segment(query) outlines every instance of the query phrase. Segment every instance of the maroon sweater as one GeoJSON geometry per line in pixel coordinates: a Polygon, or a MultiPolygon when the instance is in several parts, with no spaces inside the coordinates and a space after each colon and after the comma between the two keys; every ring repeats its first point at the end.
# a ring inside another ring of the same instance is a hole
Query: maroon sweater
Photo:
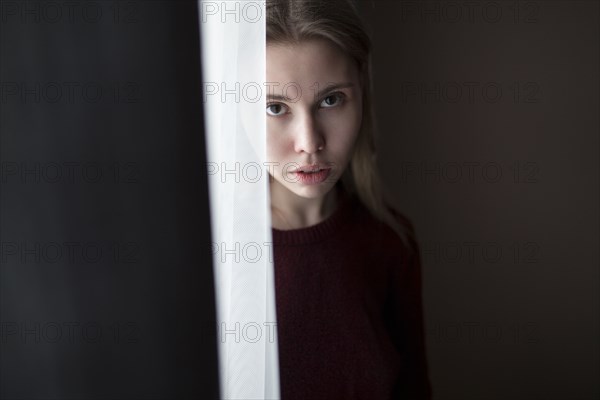
{"type": "MultiPolygon", "coordinates": [[[[421,291],[420,259],[417,243],[413,240],[408,248],[393,230],[373,217],[356,197],[342,192],[335,213],[321,223],[306,228],[291,230],[272,229],[273,239],[281,395],[282,400],[348,400],[431,399],[431,392],[424,342],[421,291]]],[[[399,214],[395,215],[411,229],[410,222],[399,214]]]]}

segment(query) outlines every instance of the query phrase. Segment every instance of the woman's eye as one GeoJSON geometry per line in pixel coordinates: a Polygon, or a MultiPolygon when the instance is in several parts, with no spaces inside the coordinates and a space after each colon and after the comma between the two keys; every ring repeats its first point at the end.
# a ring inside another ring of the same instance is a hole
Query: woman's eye
{"type": "Polygon", "coordinates": [[[322,101],[321,106],[322,107],[326,108],[330,108],[334,107],[338,105],[342,102],[344,98],[344,94],[340,92],[338,92],[332,94],[328,96],[322,101]]]}
{"type": "Polygon", "coordinates": [[[283,115],[282,111],[284,111],[284,106],[281,104],[271,104],[267,105],[267,114],[274,116],[278,116],[283,115]],[[271,112],[268,111],[271,110],[271,112]]]}

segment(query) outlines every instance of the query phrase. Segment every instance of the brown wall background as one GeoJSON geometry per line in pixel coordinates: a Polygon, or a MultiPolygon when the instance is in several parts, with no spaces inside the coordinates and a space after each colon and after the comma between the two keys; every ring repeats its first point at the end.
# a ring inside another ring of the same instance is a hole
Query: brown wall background
{"type": "Polygon", "coordinates": [[[358,2],[374,39],[374,80],[379,131],[380,167],[393,202],[415,223],[423,260],[424,300],[430,373],[436,400],[593,399],[600,397],[599,381],[598,275],[599,212],[598,182],[599,118],[599,4],[595,1],[371,1],[358,2]]]}

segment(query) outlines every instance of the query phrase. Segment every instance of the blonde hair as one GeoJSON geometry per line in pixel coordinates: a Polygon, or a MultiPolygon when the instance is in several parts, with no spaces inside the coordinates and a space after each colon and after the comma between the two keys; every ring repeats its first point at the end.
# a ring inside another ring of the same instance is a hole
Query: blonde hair
{"type": "Polygon", "coordinates": [[[303,41],[317,39],[324,39],[334,44],[357,63],[363,91],[363,114],[362,123],[352,157],[349,166],[343,174],[341,180],[344,187],[349,193],[355,194],[364,205],[376,218],[385,223],[395,231],[407,246],[414,240],[414,229],[408,220],[401,214],[392,208],[386,200],[377,168],[377,156],[375,142],[376,123],[374,118],[371,55],[371,40],[358,13],[355,4],[349,0],[267,0],[267,44],[297,44],[303,41]]]}

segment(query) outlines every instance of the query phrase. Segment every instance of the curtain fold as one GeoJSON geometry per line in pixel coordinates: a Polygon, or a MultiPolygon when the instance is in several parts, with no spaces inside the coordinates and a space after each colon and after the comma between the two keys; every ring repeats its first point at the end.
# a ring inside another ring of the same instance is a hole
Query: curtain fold
{"type": "Polygon", "coordinates": [[[279,399],[279,380],[272,248],[266,152],[265,78],[266,68],[265,3],[261,2],[236,1],[218,2],[199,0],[199,7],[203,62],[202,67],[210,199],[213,253],[217,307],[217,329],[221,393],[224,399],[279,399]]]}

